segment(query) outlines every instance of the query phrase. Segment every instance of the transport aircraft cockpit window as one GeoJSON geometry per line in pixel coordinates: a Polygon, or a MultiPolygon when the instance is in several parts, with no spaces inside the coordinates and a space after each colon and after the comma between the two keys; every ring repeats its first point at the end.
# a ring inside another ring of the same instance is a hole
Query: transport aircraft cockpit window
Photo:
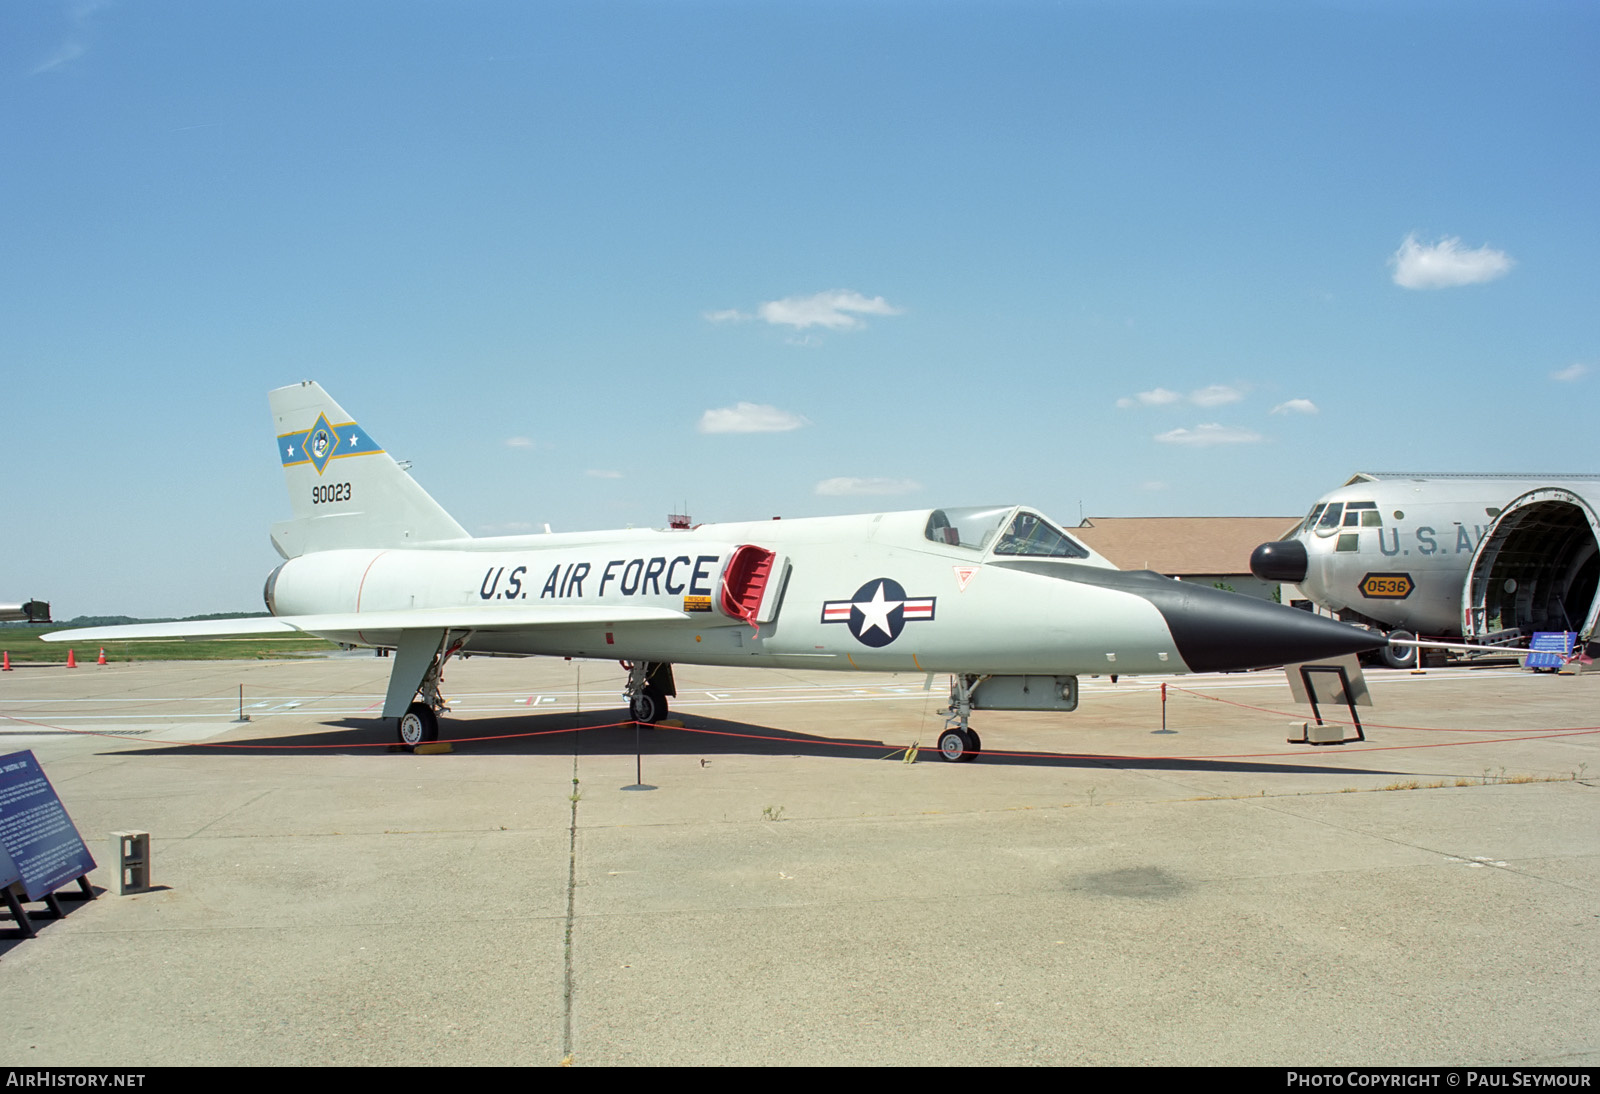
{"type": "Polygon", "coordinates": [[[1351,502],[1346,505],[1342,526],[1346,528],[1359,527],[1381,527],[1381,515],[1377,512],[1375,502],[1351,502]]]}
{"type": "Polygon", "coordinates": [[[1325,504],[1320,502],[1314,505],[1307,517],[1288,532],[1281,538],[1285,540],[1293,539],[1303,531],[1310,531],[1315,527],[1319,517],[1323,510],[1325,504]]]}
{"type": "Polygon", "coordinates": [[[1335,502],[1328,505],[1316,527],[1316,533],[1321,536],[1330,535],[1340,527],[1340,522],[1343,510],[1343,502],[1335,502]]]}

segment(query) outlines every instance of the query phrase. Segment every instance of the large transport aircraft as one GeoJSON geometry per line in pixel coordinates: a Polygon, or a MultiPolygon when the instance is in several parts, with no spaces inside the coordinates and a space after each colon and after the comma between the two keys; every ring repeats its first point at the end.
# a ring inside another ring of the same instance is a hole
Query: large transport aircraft
{"type": "Polygon", "coordinates": [[[1261,580],[1295,583],[1311,600],[1349,622],[1367,626],[1396,640],[1378,653],[1393,668],[1415,665],[1416,647],[1403,644],[1417,635],[1464,638],[1470,642],[1523,646],[1535,631],[1576,631],[1579,644],[1594,641],[1600,603],[1596,595],[1600,566],[1600,475],[1461,475],[1438,473],[1359,473],[1318,500],[1303,521],[1278,541],[1260,545],[1251,556],[1251,572],[1261,580]]]}
{"type": "Polygon", "coordinates": [[[46,602],[31,600],[23,603],[13,604],[0,604],[0,622],[19,621],[37,623],[50,623],[50,605],[46,602]]]}
{"type": "Polygon", "coordinates": [[[95,628],[49,634],[50,642],[301,632],[395,652],[382,717],[397,719],[401,743],[413,745],[437,738],[443,665],[457,653],[615,658],[629,668],[625,693],[633,720],[651,724],[666,716],[676,664],[948,674],[953,680],[938,751],[948,761],[970,760],[982,747],[968,720],[973,709],[1073,711],[1080,674],[1164,674],[1243,670],[1329,658],[1378,647],[1385,640],[1346,625],[1251,598],[1143,572],[1122,572],[1033,510],[1015,506],[955,508],[656,529],[473,538],[316,384],[309,381],[270,392],[270,404],[294,517],[272,527],[272,541],[285,560],[265,581],[268,617],[95,628]]]}

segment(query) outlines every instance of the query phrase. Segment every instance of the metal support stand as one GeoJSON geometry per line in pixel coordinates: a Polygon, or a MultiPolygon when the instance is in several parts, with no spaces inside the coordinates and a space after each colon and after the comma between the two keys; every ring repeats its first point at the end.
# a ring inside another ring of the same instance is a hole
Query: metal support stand
{"type": "MultiPolygon", "coordinates": [[[[12,937],[27,939],[36,937],[37,932],[24,905],[28,902],[21,883],[16,882],[0,891],[12,919],[16,925],[12,937]]],[[[47,893],[39,899],[47,906],[49,917],[58,919],[63,918],[65,913],[61,905],[60,900],[94,900],[95,896],[86,875],[81,875],[76,879],[79,887],[79,892],[64,891],[47,893]]]]}
{"type": "Polygon", "coordinates": [[[1152,732],[1153,735],[1166,734],[1176,734],[1177,731],[1169,729],[1167,723],[1167,684],[1164,680],[1160,685],[1161,729],[1152,732]]]}
{"type": "Polygon", "coordinates": [[[1298,739],[1290,738],[1287,743],[1314,745],[1332,745],[1365,741],[1364,731],[1357,712],[1351,683],[1344,667],[1339,665],[1301,665],[1299,671],[1313,714],[1316,725],[1320,727],[1325,725],[1321,718],[1315,687],[1311,679],[1312,673],[1336,675],[1356,732],[1356,736],[1337,740],[1312,740],[1309,729],[1310,723],[1304,724],[1302,737],[1298,739]]]}
{"type": "Polygon", "coordinates": [[[3,896],[7,907],[16,926],[12,937],[33,938],[37,933],[30,920],[23,905],[20,883],[4,887],[3,896]]]}
{"type": "Polygon", "coordinates": [[[625,791],[650,791],[658,788],[654,785],[642,783],[642,748],[641,723],[634,722],[636,753],[636,783],[620,788],[625,791]]]}

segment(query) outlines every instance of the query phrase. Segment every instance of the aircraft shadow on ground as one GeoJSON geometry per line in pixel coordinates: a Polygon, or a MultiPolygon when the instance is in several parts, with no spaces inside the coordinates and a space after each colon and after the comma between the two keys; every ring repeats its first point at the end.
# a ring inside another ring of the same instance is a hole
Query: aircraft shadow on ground
{"type": "MultiPolygon", "coordinates": [[[[839,737],[826,738],[762,725],[693,715],[682,719],[684,728],[619,724],[627,712],[620,710],[442,720],[440,738],[460,753],[515,756],[634,755],[637,748],[644,756],[779,756],[798,755],[857,760],[900,760],[908,742],[839,737]]],[[[1395,769],[1256,759],[1142,757],[1132,753],[1141,741],[1130,730],[1128,755],[1029,751],[1025,754],[1008,754],[993,740],[975,762],[1012,767],[1107,768],[1138,770],[1269,773],[1408,774],[1395,769]]],[[[153,746],[122,755],[268,755],[299,751],[346,755],[398,751],[391,719],[342,718],[323,722],[328,731],[277,735],[266,733],[250,742],[153,746]]],[[[918,762],[941,763],[931,739],[920,743],[918,762]]],[[[1263,750],[1276,750],[1271,740],[1263,741],[1263,750]]]]}

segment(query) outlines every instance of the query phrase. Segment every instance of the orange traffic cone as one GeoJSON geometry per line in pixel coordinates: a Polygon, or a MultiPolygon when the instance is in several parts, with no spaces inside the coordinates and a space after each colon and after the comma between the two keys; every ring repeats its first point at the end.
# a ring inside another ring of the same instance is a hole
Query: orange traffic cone
{"type": "Polygon", "coordinates": [[[106,665],[107,661],[104,648],[100,648],[97,663],[99,665],[106,665]]]}
{"type": "Polygon", "coordinates": [[[0,671],[12,671],[9,659],[9,651],[3,651],[3,667],[0,667],[0,671]]]}
{"type": "Polygon", "coordinates": [[[73,668],[77,667],[76,663],[74,650],[69,649],[68,653],[67,668],[73,668]]]}

